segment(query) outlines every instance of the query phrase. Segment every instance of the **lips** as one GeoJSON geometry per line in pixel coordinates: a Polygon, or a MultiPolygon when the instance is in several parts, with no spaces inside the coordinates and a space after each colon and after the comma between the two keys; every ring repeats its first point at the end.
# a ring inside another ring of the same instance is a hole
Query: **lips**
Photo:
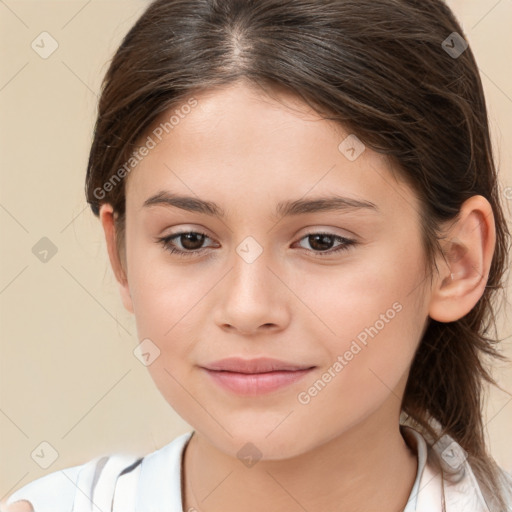
{"type": "Polygon", "coordinates": [[[218,360],[204,366],[206,369],[220,371],[227,371],[239,373],[262,373],[278,371],[294,371],[312,368],[312,365],[305,365],[290,363],[276,359],[263,357],[249,360],[237,357],[218,360]]]}
{"type": "Polygon", "coordinates": [[[212,380],[222,388],[240,395],[249,395],[254,396],[275,391],[296,382],[313,370],[314,366],[304,365],[268,358],[260,358],[248,360],[240,358],[229,358],[213,362],[203,368],[212,380]]]}

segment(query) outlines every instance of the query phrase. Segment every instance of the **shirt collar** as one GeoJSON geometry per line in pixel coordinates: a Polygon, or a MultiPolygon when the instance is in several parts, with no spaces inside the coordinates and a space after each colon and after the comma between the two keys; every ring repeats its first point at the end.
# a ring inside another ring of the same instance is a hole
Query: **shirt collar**
{"type": "Polygon", "coordinates": [[[443,512],[443,498],[446,512],[490,512],[482,493],[477,480],[468,462],[466,453],[459,444],[446,434],[432,445],[428,443],[423,435],[417,430],[407,425],[400,425],[401,432],[408,445],[415,450],[418,458],[418,472],[407,505],[403,512],[443,512]]]}

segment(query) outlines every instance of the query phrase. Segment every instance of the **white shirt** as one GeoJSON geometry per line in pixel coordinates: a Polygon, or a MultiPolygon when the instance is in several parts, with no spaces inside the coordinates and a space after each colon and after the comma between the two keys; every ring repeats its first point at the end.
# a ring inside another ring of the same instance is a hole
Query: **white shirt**
{"type": "MultiPolygon", "coordinates": [[[[7,502],[8,505],[18,500],[28,500],[37,512],[183,512],[181,491],[182,471],[182,455],[193,430],[179,436],[165,446],[143,457],[121,454],[99,457],[84,464],[53,472],[26,485],[11,495],[7,502]]],[[[401,431],[409,445],[416,451],[418,458],[418,472],[407,505],[403,512],[441,512],[443,492],[441,474],[430,462],[430,455],[439,457],[443,453],[444,466],[454,474],[458,480],[455,484],[444,480],[444,492],[446,512],[490,512],[472,470],[463,455],[464,451],[451,437],[445,436],[434,446],[429,445],[421,433],[409,426],[401,425],[401,431]]],[[[512,488],[512,476],[508,475],[512,488]]]]}

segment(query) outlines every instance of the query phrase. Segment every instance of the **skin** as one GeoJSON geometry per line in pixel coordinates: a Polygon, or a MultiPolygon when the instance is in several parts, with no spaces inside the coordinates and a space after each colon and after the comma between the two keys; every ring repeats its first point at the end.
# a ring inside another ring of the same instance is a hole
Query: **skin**
{"type": "Polygon", "coordinates": [[[293,95],[280,91],[278,102],[243,82],[194,96],[199,104],[133,169],[126,182],[126,244],[120,256],[116,249],[112,207],[105,203],[99,212],[112,265],[125,307],[135,315],[139,341],[149,338],[161,351],[148,370],[165,399],[196,431],[184,453],[184,510],[219,511],[367,511],[396,512],[404,509],[417,473],[417,453],[405,441],[398,426],[401,402],[412,359],[430,317],[442,322],[456,321],[470,311],[484,292],[495,243],[495,229],[491,206],[482,196],[474,196],[464,203],[459,220],[445,225],[444,255],[437,255],[438,272],[428,273],[421,239],[419,202],[414,191],[398,179],[390,161],[367,148],[353,163],[337,147],[350,133],[320,117],[293,95]],[[267,395],[242,397],[218,387],[198,366],[230,355],[248,358],[267,356],[316,367],[306,378],[267,395]],[[379,211],[365,210],[311,213],[283,218],[272,215],[277,202],[335,194],[374,203],[379,211]],[[298,402],[298,394],[308,390],[349,349],[354,339],[398,302],[402,308],[323,389],[306,404],[298,402]],[[222,219],[165,205],[143,206],[145,200],[162,190],[213,201],[227,212],[222,219]],[[176,248],[204,251],[183,259],[170,253],[155,239],[181,231],[204,232],[209,237],[187,247],[184,237],[174,239],[176,248]],[[335,237],[325,249],[305,235],[323,232],[357,241],[345,251],[319,257],[341,244],[335,237]],[[235,250],[250,235],[264,251],[249,264],[235,250]],[[261,452],[261,459],[250,468],[242,464],[236,453],[249,441],[261,452]]]}

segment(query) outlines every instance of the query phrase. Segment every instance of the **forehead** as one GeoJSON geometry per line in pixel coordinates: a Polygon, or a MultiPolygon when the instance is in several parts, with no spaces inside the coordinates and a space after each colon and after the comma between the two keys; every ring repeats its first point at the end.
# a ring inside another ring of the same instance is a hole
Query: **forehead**
{"type": "Polygon", "coordinates": [[[164,112],[145,135],[153,138],[156,144],[130,174],[126,194],[134,196],[139,206],[150,197],[166,190],[176,194],[214,199],[219,206],[230,205],[236,198],[238,206],[260,207],[268,202],[276,205],[285,199],[297,199],[308,195],[316,196],[333,193],[357,200],[365,200],[386,209],[386,205],[395,209],[401,204],[416,207],[414,193],[401,181],[397,181],[391,162],[384,156],[362,146],[356,146],[359,157],[354,160],[347,158],[347,144],[359,144],[352,134],[337,123],[326,120],[294,94],[287,91],[278,91],[271,97],[245,84],[236,84],[217,90],[207,91],[193,96],[194,106],[180,109],[179,105],[164,112]],[[162,133],[160,141],[154,132],[159,128],[162,133]]]}

